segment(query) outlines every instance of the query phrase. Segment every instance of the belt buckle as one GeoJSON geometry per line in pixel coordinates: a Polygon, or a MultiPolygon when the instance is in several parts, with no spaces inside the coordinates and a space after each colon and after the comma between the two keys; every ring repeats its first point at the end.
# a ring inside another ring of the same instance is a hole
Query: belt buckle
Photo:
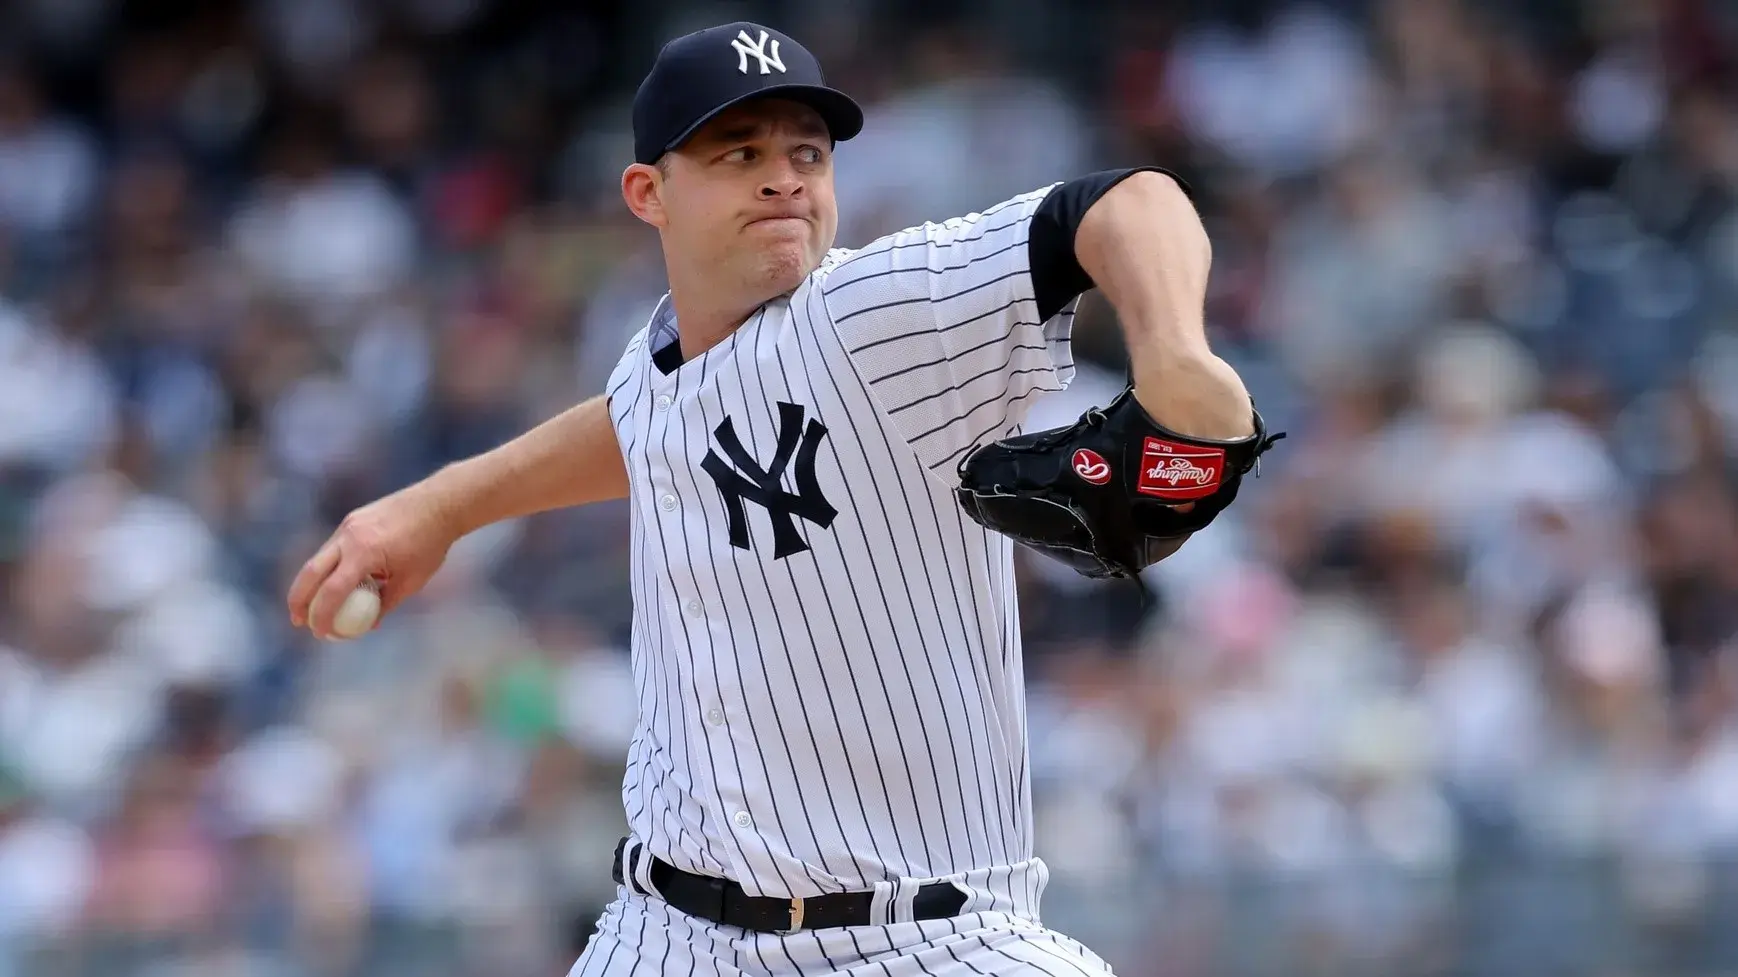
{"type": "Polygon", "coordinates": [[[802,930],[805,911],[804,900],[800,898],[791,898],[790,903],[790,928],[774,930],[775,934],[783,936],[792,935],[802,930]]]}

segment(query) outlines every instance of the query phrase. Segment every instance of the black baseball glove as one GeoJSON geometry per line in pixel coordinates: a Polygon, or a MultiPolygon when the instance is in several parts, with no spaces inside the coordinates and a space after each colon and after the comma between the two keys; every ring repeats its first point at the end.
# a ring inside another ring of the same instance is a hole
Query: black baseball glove
{"type": "Polygon", "coordinates": [[[1269,435],[1258,411],[1254,411],[1254,434],[1238,441],[1215,441],[1178,434],[1152,421],[1128,387],[1107,408],[1088,411],[1072,426],[1009,438],[974,449],[960,462],[957,498],[967,514],[979,524],[1062,561],[1089,578],[1131,577],[1174,552],[1191,534],[1212,522],[1235,498],[1243,477],[1284,433],[1269,435]]]}

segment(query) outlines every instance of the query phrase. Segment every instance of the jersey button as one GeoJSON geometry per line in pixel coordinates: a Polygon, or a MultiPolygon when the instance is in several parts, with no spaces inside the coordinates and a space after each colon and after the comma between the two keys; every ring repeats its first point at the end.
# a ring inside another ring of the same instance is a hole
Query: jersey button
{"type": "Polygon", "coordinates": [[[695,616],[699,616],[702,612],[703,608],[699,601],[695,600],[689,602],[686,606],[688,613],[695,616]]]}
{"type": "Polygon", "coordinates": [[[660,499],[661,508],[666,511],[673,511],[677,506],[677,500],[675,496],[667,494],[660,499]]]}
{"type": "Polygon", "coordinates": [[[753,821],[747,812],[738,812],[733,819],[737,827],[744,829],[751,827],[753,821]]]}
{"type": "Polygon", "coordinates": [[[710,724],[716,727],[724,724],[724,716],[721,710],[715,708],[708,711],[707,718],[710,724]]]}
{"type": "Polygon", "coordinates": [[[656,401],[656,406],[659,411],[665,411],[672,405],[672,398],[668,395],[660,395],[656,401]]]}

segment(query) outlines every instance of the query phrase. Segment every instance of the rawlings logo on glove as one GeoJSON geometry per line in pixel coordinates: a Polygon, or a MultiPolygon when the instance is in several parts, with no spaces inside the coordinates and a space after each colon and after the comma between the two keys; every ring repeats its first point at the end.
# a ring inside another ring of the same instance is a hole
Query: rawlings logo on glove
{"type": "Polygon", "coordinates": [[[1144,474],[1137,484],[1137,491],[1158,497],[1189,500],[1210,494],[1218,488],[1222,475],[1224,463],[1224,450],[1204,450],[1147,436],[1144,449],[1144,474]]]}
{"type": "Polygon", "coordinates": [[[1076,451],[1074,455],[1074,471],[1084,480],[1095,485],[1103,485],[1111,478],[1110,464],[1095,452],[1084,448],[1076,451]]]}
{"type": "Polygon", "coordinates": [[[1069,427],[1006,439],[974,449],[960,462],[956,496],[965,512],[981,525],[1064,562],[1090,577],[1130,577],[1175,551],[1183,539],[1207,525],[1235,499],[1242,478],[1284,433],[1269,435],[1259,412],[1254,410],[1254,434],[1232,442],[1184,436],[1155,423],[1138,404],[1130,386],[1103,410],[1091,410],[1069,427]]]}

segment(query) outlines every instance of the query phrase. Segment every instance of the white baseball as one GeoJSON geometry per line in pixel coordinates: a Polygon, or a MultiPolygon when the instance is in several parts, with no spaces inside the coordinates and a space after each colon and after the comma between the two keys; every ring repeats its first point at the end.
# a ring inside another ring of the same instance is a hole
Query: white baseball
{"type": "Polygon", "coordinates": [[[340,637],[348,639],[367,633],[375,624],[381,608],[381,602],[377,587],[366,583],[350,593],[334,617],[334,632],[340,637]]]}

